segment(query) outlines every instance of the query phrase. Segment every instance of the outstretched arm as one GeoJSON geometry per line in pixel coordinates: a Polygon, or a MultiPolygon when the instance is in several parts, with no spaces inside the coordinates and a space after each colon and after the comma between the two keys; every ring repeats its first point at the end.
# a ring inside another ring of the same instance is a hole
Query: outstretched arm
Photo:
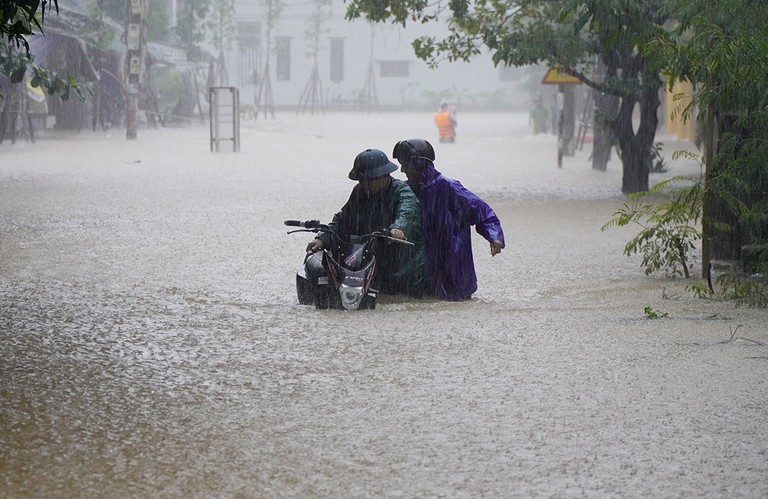
{"type": "Polygon", "coordinates": [[[486,239],[490,243],[491,255],[494,256],[499,253],[505,246],[504,234],[501,225],[500,221],[492,208],[483,200],[478,196],[464,187],[461,183],[457,181],[454,191],[457,202],[464,206],[460,209],[465,213],[467,224],[475,226],[476,232],[486,239]]]}

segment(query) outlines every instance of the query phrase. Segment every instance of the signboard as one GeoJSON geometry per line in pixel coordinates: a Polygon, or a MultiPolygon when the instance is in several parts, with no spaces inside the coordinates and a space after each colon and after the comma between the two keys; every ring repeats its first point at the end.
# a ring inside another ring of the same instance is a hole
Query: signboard
{"type": "Polygon", "coordinates": [[[26,80],[27,95],[36,102],[41,103],[46,100],[45,94],[40,86],[33,86],[31,78],[27,77],[26,80]]]}
{"type": "Polygon", "coordinates": [[[581,84],[582,82],[577,78],[562,71],[560,71],[555,68],[550,68],[547,72],[542,80],[541,84],[581,84]]]}
{"type": "Polygon", "coordinates": [[[129,74],[132,75],[137,75],[139,74],[141,69],[140,66],[140,60],[139,56],[131,56],[129,60],[129,74]]]}
{"type": "Polygon", "coordinates": [[[140,42],[140,24],[134,23],[129,23],[128,27],[126,43],[128,50],[139,50],[140,42]]]}

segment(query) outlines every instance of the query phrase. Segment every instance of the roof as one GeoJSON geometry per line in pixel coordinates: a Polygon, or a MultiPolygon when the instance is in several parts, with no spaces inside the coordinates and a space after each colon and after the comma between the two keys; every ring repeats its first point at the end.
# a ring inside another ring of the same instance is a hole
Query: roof
{"type": "Polygon", "coordinates": [[[73,76],[81,82],[98,80],[98,75],[91,63],[86,51],[83,41],[75,37],[50,33],[45,35],[33,35],[28,38],[30,53],[35,56],[35,62],[40,66],[66,76],[73,76]]]}

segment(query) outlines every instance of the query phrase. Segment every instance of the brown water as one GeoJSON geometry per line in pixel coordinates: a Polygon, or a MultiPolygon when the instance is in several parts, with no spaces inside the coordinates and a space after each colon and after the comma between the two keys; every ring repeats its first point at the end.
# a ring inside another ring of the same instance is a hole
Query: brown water
{"type": "MultiPolygon", "coordinates": [[[[525,114],[460,114],[459,142],[436,146],[439,169],[487,199],[499,213],[509,242],[506,251],[492,259],[482,238],[474,239],[480,288],[471,302],[449,303],[384,297],[375,310],[352,313],[316,310],[296,304],[292,280],[310,236],[285,234],[284,218],[329,220],[353,186],[345,177],[357,152],[371,146],[390,152],[397,139],[435,135],[430,115],[348,114],[310,117],[282,116],[275,120],[246,123],[241,154],[208,152],[207,129],[141,130],[136,142],[102,132],[0,145],[0,497],[253,497],[480,496],[765,497],[768,493],[768,327],[765,311],[733,308],[733,304],[700,300],[685,291],[686,281],[644,275],[637,259],[620,254],[633,229],[598,230],[622,202],[618,163],[602,174],[590,170],[587,147],[555,168],[555,137],[530,135],[525,114]],[[669,314],[666,320],[647,320],[644,306],[669,314]]],[[[698,172],[696,164],[674,164],[668,175],[698,172]]]]}

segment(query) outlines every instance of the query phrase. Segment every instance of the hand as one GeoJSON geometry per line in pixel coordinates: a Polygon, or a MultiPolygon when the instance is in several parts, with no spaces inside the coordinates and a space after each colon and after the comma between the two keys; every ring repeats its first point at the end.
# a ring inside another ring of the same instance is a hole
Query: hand
{"type": "Polygon", "coordinates": [[[313,253],[319,251],[323,248],[323,242],[321,239],[315,238],[308,245],[306,249],[307,253],[313,253]]]}
{"type": "Polygon", "coordinates": [[[495,255],[500,253],[502,250],[504,246],[502,242],[497,240],[495,240],[490,242],[490,246],[491,256],[495,256],[495,255]]]}
{"type": "Polygon", "coordinates": [[[405,235],[403,231],[401,229],[393,228],[394,229],[390,229],[390,236],[396,239],[405,240],[407,240],[405,235]]]}

